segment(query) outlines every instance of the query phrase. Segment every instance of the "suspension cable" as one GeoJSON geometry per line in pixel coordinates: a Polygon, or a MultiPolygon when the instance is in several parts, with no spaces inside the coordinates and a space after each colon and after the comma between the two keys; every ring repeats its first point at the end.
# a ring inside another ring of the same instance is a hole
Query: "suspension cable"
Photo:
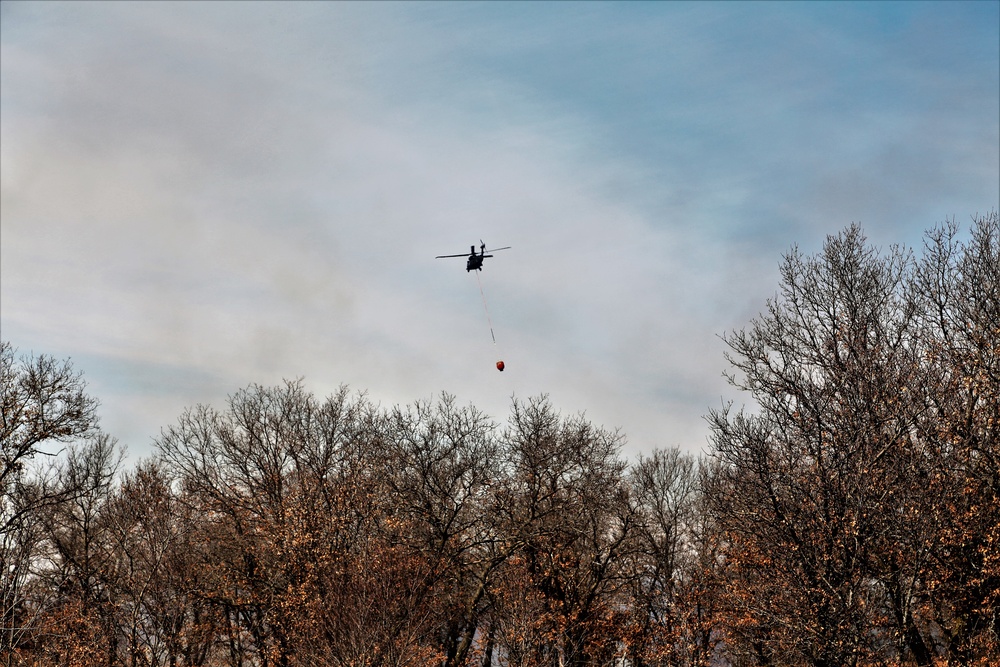
{"type": "Polygon", "coordinates": [[[485,295],[480,278],[479,271],[475,271],[478,286],[480,291],[485,312],[490,330],[492,340],[495,346],[497,344],[489,311],[485,295]]]}

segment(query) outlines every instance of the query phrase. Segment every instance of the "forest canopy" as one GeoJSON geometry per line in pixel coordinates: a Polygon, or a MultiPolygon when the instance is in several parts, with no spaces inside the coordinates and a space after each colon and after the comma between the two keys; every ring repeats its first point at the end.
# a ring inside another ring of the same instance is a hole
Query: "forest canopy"
{"type": "Polygon", "coordinates": [[[1000,223],[995,212],[975,218],[968,234],[947,222],[927,232],[922,250],[871,247],[857,224],[829,237],[820,252],[809,257],[794,248],[783,257],[777,294],[745,328],[725,334],[730,383],[743,392],[747,405],[710,411],[711,445],[701,458],[665,448],[628,462],[621,453],[624,436],[557,409],[545,396],[514,401],[503,423],[450,396],[386,408],[347,388],[318,398],[296,381],[237,390],[225,406],[194,405],[161,431],[154,456],[129,467],[116,440],[99,429],[97,401],[70,362],[21,354],[5,341],[0,348],[0,664],[37,666],[498,666],[993,665],[1000,659],[1000,223]]]}

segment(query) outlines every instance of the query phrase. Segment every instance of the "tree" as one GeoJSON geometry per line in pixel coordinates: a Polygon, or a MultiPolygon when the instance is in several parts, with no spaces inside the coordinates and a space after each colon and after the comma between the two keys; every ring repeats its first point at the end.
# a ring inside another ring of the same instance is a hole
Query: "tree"
{"type": "Polygon", "coordinates": [[[444,667],[467,664],[482,626],[495,573],[510,553],[491,511],[494,501],[494,488],[501,475],[500,446],[494,434],[495,424],[475,409],[456,407],[454,397],[444,394],[436,405],[420,401],[407,410],[394,409],[391,420],[392,469],[389,475],[399,516],[411,526],[406,542],[413,558],[426,560],[428,579],[413,584],[416,591],[433,599],[439,615],[435,632],[438,647],[445,656],[444,667]]]}
{"type": "Polygon", "coordinates": [[[1000,658],[1000,418],[1000,220],[995,212],[976,219],[968,242],[959,242],[957,225],[952,221],[928,233],[923,261],[918,266],[913,282],[920,308],[920,322],[928,341],[924,349],[930,373],[924,417],[917,426],[926,457],[926,473],[921,481],[934,526],[922,538],[928,558],[917,605],[926,630],[953,664],[991,664],[1000,658]]]}
{"type": "Polygon", "coordinates": [[[403,665],[419,664],[433,654],[431,600],[413,585],[432,576],[425,553],[416,558],[408,547],[412,525],[402,513],[391,509],[394,498],[388,478],[391,461],[384,417],[362,397],[352,401],[346,389],[320,403],[297,383],[287,383],[283,388],[252,387],[233,396],[225,413],[201,407],[189,411],[157,441],[164,464],[179,481],[193,510],[202,516],[207,539],[202,562],[203,577],[195,594],[213,604],[227,620],[231,663],[254,659],[259,666],[300,664],[403,665]]]}
{"type": "Polygon", "coordinates": [[[675,449],[654,451],[650,457],[640,457],[629,473],[632,502],[636,505],[637,516],[634,552],[631,565],[629,602],[631,626],[628,638],[628,660],[636,667],[647,665],[710,665],[719,641],[719,635],[715,631],[717,574],[714,530],[702,501],[702,489],[706,483],[695,459],[675,449]]]}
{"type": "Polygon", "coordinates": [[[867,245],[857,225],[829,238],[819,256],[808,258],[794,250],[783,259],[781,293],[747,329],[727,336],[735,386],[750,393],[759,407],[755,412],[725,408],[710,414],[717,469],[709,489],[710,508],[720,530],[727,578],[727,647],[736,657],[761,664],[855,665],[877,660],[931,665],[940,658],[955,664],[992,664],[998,657],[997,486],[998,351],[1000,272],[1000,238],[996,213],[976,219],[969,244],[959,242],[953,222],[930,231],[921,260],[896,247],[883,254],[867,245]]]}
{"type": "Polygon", "coordinates": [[[515,401],[504,441],[510,463],[506,482],[499,496],[497,510],[505,526],[506,538],[515,546],[501,573],[496,598],[497,642],[522,665],[572,665],[606,664],[620,651],[624,635],[624,619],[619,603],[627,583],[627,565],[636,518],[623,477],[625,463],[618,456],[622,440],[619,434],[595,427],[581,416],[562,418],[543,396],[523,404],[515,401]]]}
{"type": "Polygon", "coordinates": [[[183,665],[187,667],[205,665],[220,654],[218,639],[225,631],[221,612],[194,592],[203,587],[202,554],[211,537],[204,517],[192,512],[181,491],[172,489],[172,481],[158,461],[146,461],[125,474],[112,494],[105,512],[105,538],[109,561],[108,582],[122,636],[119,645],[119,657],[127,665],[183,665]]]}
{"type": "Polygon", "coordinates": [[[80,373],[74,371],[69,361],[59,362],[45,354],[36,358],[26,357],[15,361],[15,351],[7,341],[0,341],[0,441],[0,486],[4,503],[0,533],[7,533],[16,526],[21,515],[11,512],[8,505],[8,496],[14,492],[25,471],[26,464],[39,453],[52,456],[56,453],[42,448],[47,444],[56,446],[93,433],[96,428],[96,400],[88,396],[80,373]]]}
{"type": "Polygon", "coordinates": [[[729,590],[734,622],[733,648],[769,661],[805,661],[818,667],[855,665],[882,650],[870,629],[880,626],[878,591],[872,585],[873,548],[892,526],[886,523],[907,506],[908,467],[900,467],[920,405],[904,399],[919,365],[919,346],[914,335],[915,302],[905,287],[912,256],[895,247],[884,257],[867,245],[859,227],[854,225],[837,236],[829,237],[819,257],[807,258],[794,250],[783,261],[780,299],[768,302],[767,311],[752,322],[749,329],[727,336],[730,362],[741,375],[729,378],[735,386],[752,394],[761,410],[756,414],[726,409],[710,413],[715,453],[721,464],[712,510],[726,537],[728,566],[735,577],[729,590]]]}
{"type": "Polygon", "coordinates": [[[29,599],[28,590],[44,593],[33,585],[34,576],[32,568],[43,538],[37,522],[38,513],[80,494],[81,489],[54,484],[43,467],[32,467],[39,455],[53,459],[67,443],[97,435],[96,401],[87,394],[81,375],[74,371],[69,361],[59,362],[47,356],[17,358],[14,348],[7,341],[0,341],[0,660],[9,665],[18,652],[19,646],[35,629],[36,620],[50,601],[44,597],[29,599]]]}
{"type": "Polygon", "coordinates": [[[108,535],[108,512],[113,486],[123,455],[112,438],[103,434],[80,445],[70,446],[65,456],[56,466],[56,484],[66,497],[63,501],[49,506],[35,517],[42,526],[45,548],[37,561],[38,583],[58,595],[42,618],[43,630],[49,638],[39,644],[39,656],[52,662],[86,665],[116,664],[123,635],[116,596],[112,581],[114,557],[108,535]]]}

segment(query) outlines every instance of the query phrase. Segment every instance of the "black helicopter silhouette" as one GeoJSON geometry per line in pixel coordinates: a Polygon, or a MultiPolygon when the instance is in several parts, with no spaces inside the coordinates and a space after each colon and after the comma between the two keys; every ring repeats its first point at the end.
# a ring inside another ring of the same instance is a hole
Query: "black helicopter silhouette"
{"type": "Polygon", "coordinates": [[[485,250],[485,243],[481,240],[480,252],[477,255],[474,245],[470,246],[470,252],[468,255],[464,254],[460,254],[436,256],[435,258],[467,257],[467,271],[477,270],[482,271],[483,260],[494,256],[489,253],[512,248],[509,246],[500,248],[492,249],[488,251],[485,250]]]}

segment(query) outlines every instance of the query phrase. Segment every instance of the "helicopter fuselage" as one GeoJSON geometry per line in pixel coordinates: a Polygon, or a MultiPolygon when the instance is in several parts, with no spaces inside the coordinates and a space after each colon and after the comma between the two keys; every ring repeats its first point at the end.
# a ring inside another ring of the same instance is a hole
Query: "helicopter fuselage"
{"type": "MultiPolygon", "coordinates": [[[[470,246],[470,252],[467,256],[462,254],[450,255],[440,255],[435,258],[467,257],[467,262],[466,271],[478,270],[482,271],[483,262],[485,258],[492,258],[493,254],[486,254],[485,244],[481,242],[480,250],[478,254],[474,245],[470,246]]],[[[501,250],[510,249],[508,247],[494,249],[501,250]]],[[[493,252],[494,250],[489,251],[493,252]]]]}
{"type": "Polygon", "coordinates": [[[486,255],[482,254],[478,255],[474,252],[468,257],[467,264],[467,271],[477,270],[482,271],[483,260],[488,257],[492,257],[492,255],[486,255]]]}

